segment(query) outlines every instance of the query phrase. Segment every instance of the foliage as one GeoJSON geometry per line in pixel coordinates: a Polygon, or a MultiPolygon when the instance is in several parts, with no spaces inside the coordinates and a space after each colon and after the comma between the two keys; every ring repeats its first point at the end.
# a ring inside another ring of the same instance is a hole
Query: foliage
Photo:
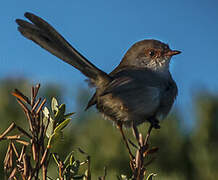
{"type": "MultiPolygon", "coordinates": [[[[193,103],[195,107],[195,125],[189,133],[181,124],[184,121],[178,111],[174,111],[161,125],[161,130],[152,131],[151,142],[160,148],[158,152],[157,157],[148,169],[154,170],[157,175],[152,179],[171,180],[183,180],[187,179],[198,180],[205,180],[203,179],[213,180],[218,176],[217,172],[218,158],[217,153],[218,147],[217,138],[218,126],[217,122],[218,116],[218,96],[207,92],[198,92],[193,99],[193,103]]],[[[63,162],[69,151],[74,150],[74,156],[76,160],[81,159],[85,160],[84,155],[75,150],[76,147],[80,147],[90,154],[93,160],[91,164],[92,178],[97,179],[100,174],[104,174],[104,166],[107,166],[107,179],[116,179],[118,174],[126,174],[129,178],[130,172],[128,158],[128,154],[124,146],[119,133],[116,128],[112,123],[104,120],[92,109],[79,115],[75,114],[76,119],[83,118],[78,122],[73,121],[65,128],[64,141],[60,141],[55,150],[63,162]]],[[[26,125],[23,121],[23,114],[18,107],[9,93],[13,88],[17,87],[24,92],[28,92],[27,87],[31,87],[26,80],[7,80],[0,83],[0,120],[1,122],[0,133],[9,125],[9,122],[15,121],[19,126],[23,127],[26,125]]],[[[80,106],[78,109],[84,109],[87,101],[84,97],[88,97],[86,91],[82,89],[83,94],[78,95],[84,99],[78,99],[80,106]]],[[[54,179],[57,175],[55,162],[51,162],[54,163],[50,165],[48,175],[54,179]]],[[[6,144],[1,143],[0,154],[1,152],[0,161],[3,162],[3,155],[6,151],[6,144]]],[[[131,133],[129,129],[125,129],[126,137],[136,143],[131,137],[131,133]]],[[[58,101],[62,101],[63,96],[58,90],[55,96],[60,97],[58,101]]],[[[141,131],[149,125],[145,124],[139,127],[141,131]]],[[[3,168],[0,163],[1,172],[0,173],[0,179],[3,179],[2,173],[3,168]]],[[[51,92],[54,97],[54,92],[51,88],[47,93],[51,92]]],[[[148,170],[148,174],[153,173],[148,170]]]]}
{"type": "MultiPolygon", "coordinates": [[[[10,179],[36,179],[40,179],[39,174],[41,171],[43,180],[50,178],[47,174],[50,157],[52,156],[56,163],[58,168],[58,179],[62,180],[64,179],[68,180],[73,179],[82,179],[87,180],[91,179],[90,168],[90,158],[88,155],[86,161],[82,162],[74,159],[73,153],[69,154],[64,161],[60,160],[59,156],[55,153],[52,152],[53,147],[55,142],[59,141],[62,136],[63,130],[69,123],[71,119],[70,116],[75,113],[71,113],[65,114],[65,104],[58,105],[58,101],[54,98],[52,99],[51,106],[52,111],[51,114],[46,106],[42,112],[42,108],[47,100],[45,99],[37,98],[38,93],[40,86],[39,84],[32,88],[31,93],[31,98],[29,98],[23,94],[23,93],[16,89],[11,94],[16,97],[18,102],[22,108],[25,114],[28,121],[29,127],[29,131],[24,130],[23,128],[17,125],[13,122],[0,136],[0,141],[9,140],[7,154],[6,152],[4,163],[5,178],[10,179]],[[81,165],[86,164],[84,163],[88,163],[88,167],[84,174],[79,175],[79,170],[81,165]],[[18,131],[18,134],[8,135],[15,130],[15,127],[18,131]],[[17,144],[22,144],[22,148],[17,148],[17,144]],[[46,142],[46,135],[48,138],[47,146],[45,146],[46,142]]],[[[79,151],[85,154],[82,150],[79,151]]]]}

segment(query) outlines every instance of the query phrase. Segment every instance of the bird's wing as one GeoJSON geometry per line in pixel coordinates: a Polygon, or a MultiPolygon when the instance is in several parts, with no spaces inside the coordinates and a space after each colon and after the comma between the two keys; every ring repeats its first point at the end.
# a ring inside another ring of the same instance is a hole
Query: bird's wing
{"type": "Polygon", "coordinates": [[[163,80],[149,71],[133,71],[132,70],[120,74],[115,76],[113,81],[110,83],[102,94],[102,96],[106,95],[107,94],[112,94],[112,96],[117,97],[123,102],[124,106],[128,108],[128,110],[139,115],[153,115],[157,110],[160,104],[162,92],[164,89],[163,80]]]}
{"type": "Polygon", "coordinates": [[[97,99],[96,92],[89,101],[85,109],[85,110],[89,109],[89,108],[97,103],[97,99]]]}

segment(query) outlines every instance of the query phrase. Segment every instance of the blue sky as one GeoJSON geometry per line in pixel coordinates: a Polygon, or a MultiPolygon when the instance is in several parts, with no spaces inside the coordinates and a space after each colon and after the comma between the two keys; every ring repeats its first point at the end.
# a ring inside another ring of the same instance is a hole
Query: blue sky
{"type": "Polygon", "coordinates": [[[161,40],[169,44],[172,49],[182,50],[182,54],[173,57],[171,65],[171,71],[176,82],[179,88],[179,95],[177,99],[176,104],[185,114],[187,124],[191,124],[189,120],[193,119],[189,115],[193,96],[198,89],[206,89],[212,93],[216,93],[218,89],[218,62],[217,58],[218,54],[218,0],[163,0],[137,0],[133,1],[127,0],[112,0],[108,1],[96,0],[87,1],[81,0],[57,0],[47,1],[39,0],[35,1],[23,0],[15,0],[13,1],[2,1],[0,8],[1,34],[0,37],[1,41],[0,46],[1,51],[0,58],[0,78],[25,76],[33,82],[39,82],[43,83],[52,82],[56,82],[70,90],[77,85],[85,86],[84,80],[84,76],[70,66],[60,61],[56,58],[29,41],[23,38],[17,31],[16,18],[23,18],[23,14],[27,11],[32,12],[44,18],[58,30],[66,39],[92,62],[107,72],[109,72],[117,65],[128,48],[134,43],[139,40],[150,38],[161,40]]]}

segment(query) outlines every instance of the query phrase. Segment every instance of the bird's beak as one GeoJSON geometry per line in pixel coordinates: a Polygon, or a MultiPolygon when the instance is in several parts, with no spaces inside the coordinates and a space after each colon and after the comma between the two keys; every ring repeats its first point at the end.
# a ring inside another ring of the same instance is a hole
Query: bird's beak
{"type": "Polygon", "coordinates": [[[176,55],[181,53],[181,51],[175,50],[171,50],[165,53],[166,56],[171,56],[176,55]]]}

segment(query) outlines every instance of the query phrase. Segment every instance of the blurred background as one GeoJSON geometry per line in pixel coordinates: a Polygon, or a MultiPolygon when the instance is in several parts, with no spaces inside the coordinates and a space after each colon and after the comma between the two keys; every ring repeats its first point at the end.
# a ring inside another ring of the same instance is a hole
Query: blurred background
{"type": "MultiPolygon", "coordinates": [[[[13,121],[23,126],[26,122],[22,111],[16,103],[14,98],[9,94],[15,87],[28,94],[31,86],[37,83],[42,83],[41,96],[50,99],[53,95],[61,102],[65,103],[70,111],[76,112],[72,123],[66,130],[62,148],[68,146],[69,151],[79,146],[92,156],[92,170],[95,178],[103,174],[103,167],[107,165],[109,179],[115,179],[116,174],[129,174],[128,156],[121,141],[120,134],[112,123],[104,120],[97,114],[95,107],[84,113],[84,109],[93,91],[89,89],[84,76],[79,72],[21,36],[17,30],[15,18],[23,18],[23,14],[28,11],[46,19],[52,25],[76,48],[93,63],[108,73],[117,65],[128,48],[134,43],[140,40],[150,38],[157,39],[169,44],[172,49],[181,50],[182,54],[172,58],[171,71],[179,89],[179,95],[169,117],[161,125],[161,130],[153,131],[152,144],[160,148],[156,161],[150,166],[149,171],[159,174],[157,179],[180,180],[186,179],[213,180],[217,177],[218,158],[217,154],[218,148],[218,75],[217,71],[218,63],[217,59],[218,25],[216,21],[218,17],[218,0],[191,0],[175,1],[171,0],[143,1],[128,1],[120,0],[102,1],[98,0],[86,1],[60,1],[56,0],[50,1],[33,1],[24,0],[20,1],[2,1],[0,8],[1,31],[0,56],[0,133],[13,121]]],[[[1,142],[0,147],[0,171],[2,172],[3,155],[6,151],[6,147],[1,142]]],[[[60,149],[56,150],[63,155],[68,154],[60,149]]],[[[148,124],[144,124],[140,128],[145,129],[148,124]]]]}

